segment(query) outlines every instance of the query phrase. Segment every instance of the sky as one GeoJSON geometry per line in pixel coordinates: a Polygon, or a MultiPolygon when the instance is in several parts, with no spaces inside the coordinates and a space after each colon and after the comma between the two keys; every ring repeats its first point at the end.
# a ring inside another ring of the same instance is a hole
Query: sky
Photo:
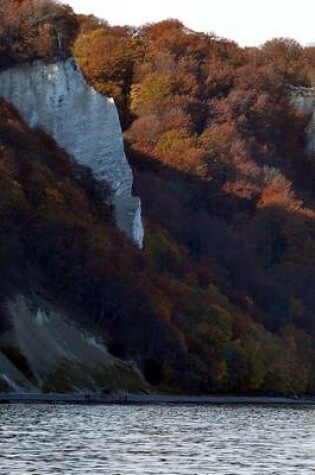
{"type": "Polygon", "coordinates": [[[170,0],[114,0],[94,0],[90,2],[86,0],[63,0],[64,3],[69,3],[77,13],[91,13],[106,20],[112,25],[129,25],[138,26],[150,22],[155,22],[170,18],[176,18],[180,20],[188,27],[196,31],[213,32],[219,36],[231,39],[237,42],[242,46],[257,46],[272,38],[279,37],[292,38],[303,44],[315,43],[315,0],[170,0]]]}

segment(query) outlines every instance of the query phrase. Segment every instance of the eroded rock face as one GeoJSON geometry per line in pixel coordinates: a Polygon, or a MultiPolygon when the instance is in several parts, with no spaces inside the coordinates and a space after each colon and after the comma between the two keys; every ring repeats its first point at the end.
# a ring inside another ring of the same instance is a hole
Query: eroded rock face
{"type": "Polygon", "coordinates": [[[141,203],[139,198],[132,196],[132,171],[128,163],[124,152],[123,141],[117,110],[113,100],[106,98],[87,85],[74,59],[65,60],[52,64],[37,63],[17,66],[0,73],[0,95],[12,103],[19,111],[26,122],[33,127],[40,127],[52,135],[59,145],[65,149],[79,163],[91,168],[95,177],[100,180],[104,180],[109,183],[112,189],[112,201],[115,207],[117,225],[140,247],[142,247],[144,234],[141,216],[141,203]]]}
{"type": "Polygon", "coordinates": [[[6,303],[7,318],[10,322],[10,329],[5,333],[0,335],[0,391],[11,392],[40,391],[67,392],[91,390],[95,391],[105,388],[115,391],[119,390],[140,391],[146,388],[146,383],[134,363],[121,360],[113,356],[108,352],[105,342],[92,333],[81,327],[65,314],[37,296],[36,301],[23,295],[18,295],[6,303]],[[7,351],[8,357],[1,349],[11,348],[11,352],[7,351]]]}
{"type": "Polygon", "coordinates": [[[290,94],[294,105],[305,114],[309,116],[309,123],[306,130],[306,149],[312,158],[315,156],[315,89],[310,88],[296,87],[292,87],[290,90],[290,94]]]}

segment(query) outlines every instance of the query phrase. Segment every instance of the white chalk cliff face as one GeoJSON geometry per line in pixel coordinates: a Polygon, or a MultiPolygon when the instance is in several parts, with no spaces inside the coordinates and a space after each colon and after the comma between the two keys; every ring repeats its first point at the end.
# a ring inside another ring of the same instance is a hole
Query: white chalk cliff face
{"type": "Polygon", "coordinates": [[[125,156],[122,136],[117,109],[112,99],[108,99],[98,93],[86,83],[74,59],[51,64],[38,63],[16,66],[0,73],[0,95],[12,103],[19,111],[26,122],[32,127],[40,127],[53,136],[57,143],[67,151],[79,163],[91,168],[96,179],[104,180],[111,186],[112,192],[111,200],[114,205],[117,225],[140,247],[142,247],[144,234],[141,216],[141,203],[139,198],[132,196],[132,171],[125,156]]]}
{"type": "Polygon", "coordinates": [[[295,88],[292,87],[291,92],[292,101],[295,106],[305,114],[310,117],[308,125],[306,129],[306,149],[310,156],[315,156],[315,89],[299,87],[295,88]]]}

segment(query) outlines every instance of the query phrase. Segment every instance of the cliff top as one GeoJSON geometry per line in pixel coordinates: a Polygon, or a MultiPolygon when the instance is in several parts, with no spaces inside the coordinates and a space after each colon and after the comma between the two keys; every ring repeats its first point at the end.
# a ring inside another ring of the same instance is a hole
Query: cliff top
{"type": "Polygon", "coordinates": [[[311,87],[296,86],[290,85],[288,86],[287,87],[289,92],[291,96],[296,96],[311,97],[315,97],[315,88],[311,87]]]}
{"type": "Polygon", "coordinates": [[[0,5],[0,15],[1,19],[0,30],[0,68],[6,68],[16,64],[27,62],[31,62],[38,59],[49,61],[59,58],[66,58],[70,53],[71,45],[77,33],[78,25],[76,16],[70,7],[56,2],[52,0],[24,0],[19,2],[15,0],[4,0],[0,5]]]}

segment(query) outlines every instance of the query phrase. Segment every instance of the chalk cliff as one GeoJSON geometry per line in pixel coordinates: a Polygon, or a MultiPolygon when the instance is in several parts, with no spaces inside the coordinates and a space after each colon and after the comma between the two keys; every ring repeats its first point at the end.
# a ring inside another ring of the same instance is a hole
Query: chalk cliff
{"type": "Polygon", "coordinates": [[[86,83],[74,59],[70,58],[66,61],[61,61],[51,64],[47,64],[40,62],[19,66],[0,72],[0,95],[12,103],[19,111],[26,122],[33,127],[40,127],[52,135],[58,144],[66,150],[79,163],[91,168],[95,177],[99,180],[105,180],[110,186],[112,190],[111,200],[114,206],[117,225],[141,248],[144,234],[141,216],[141,203],[139,198],[132,196],[132,171],[128,163],[124,152],[123,141],[117,110],[113,100],[104,97],[98,93],[86,83]]]}
{"type": "Polygon", "coordinates": [[[290,92],[292,99],[293,104],[300,110],[309,117],[309,121],[308,125],[306,129],[306,149],[309,154],[313,157],[315,153],[315,89],[311,88],[297,87],[291,87],[290,92]]]}
{"type": "Polygon", "coordinates": [[[113,356],[108,352],[104,341],[98,340],[96,336],[75,323],[63,313],[54,309],[46,301],[35,301],[22,295],[17,295],[15,299],[7,302],[7,317],[10,322],[10,328],[4,333],[0,334],[0,391],[48,391],[67,392],[107,388],[113,390],[128,390],[137,391],[145,388],[146,384],[133,362],[123,361],[113,356]]]}

